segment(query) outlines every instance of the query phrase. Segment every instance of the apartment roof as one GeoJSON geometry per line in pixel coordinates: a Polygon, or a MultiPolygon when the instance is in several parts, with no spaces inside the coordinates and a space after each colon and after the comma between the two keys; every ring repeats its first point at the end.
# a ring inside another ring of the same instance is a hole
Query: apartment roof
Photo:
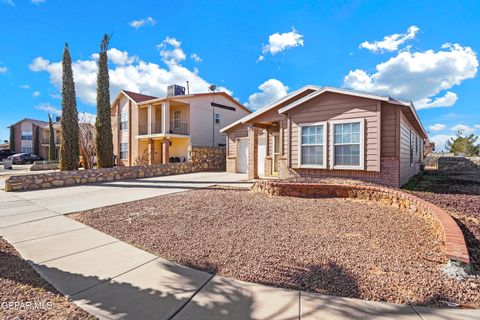
{"type": "Polygon", "coordinates": [[[9,127],[14,126],[24,121],[27,121],[31,123],[37,125],[35,126],[43,127],[48,126],[48,122],[45,121],[28,118],[25,118],[21,120],[16,122],[17,123],[12,124],[7,128],[11,128],[9,127]]]}
{"type": "Polygon", "coordinates": [[[157,99],[157,97],[143,94],[138,93],[125,90],[122,90],[124,93],[137,103],[143,102],[148,100],[157,99]]]}

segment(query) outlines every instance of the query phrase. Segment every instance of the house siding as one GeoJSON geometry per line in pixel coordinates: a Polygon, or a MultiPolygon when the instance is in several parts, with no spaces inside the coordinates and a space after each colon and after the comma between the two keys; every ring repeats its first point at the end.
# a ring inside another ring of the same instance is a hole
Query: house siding
{"type": "Polygon", "coordinates": [[[415,175],[419,173],[421,159],[422,159],[420,143],[423,143],[417,131],[413,127],[406,117],[404,115],[401,111],[400,118],[400,150],[400,185],[404,185],[406,183],[415,175]],[[411,165],[410,160],[410,147],[414,148],[413,149],[413,165],[411,165]],[[418,148],[417,149],[415,143],[419,143],[418,148]]]}
{"type": "Polygon", "coordinates": [[[224,134],[220,132],[220,129],[232,123],[249,114],[246,110],[234,103],[229,99],[220,95],[211,96],[207,95],[206,96],[192,97],[188,99],[190,106],[190,125],[191,145],[196,146],[218,146],[218,144],[226,144],[226,138],[224,134]],[[233,111],[210,106],[212,102],[233,107],[237,110],[233,111]],[[214,113],[220,113],[220,124],[214,124],[214,113]]]}
{"type": "MultiPolygon", "coordinates": [[[[375,100],[359,98],[332,93],[327,93],[306,102],[306,103],[291,110],[291,163],[293,168],[300,169],[299,156],[299,124],[341,120],[364,120],[364,166],[366,171],[380,171],[380,156],[379,152],[380,148],[380,112],[379,103],[375,100]]],[[[327,134],[327,169],[333,169],[334,164],[331,156],[333,153],[333,138],[331,132],[332,124],[328,123],[327,134]]]]}

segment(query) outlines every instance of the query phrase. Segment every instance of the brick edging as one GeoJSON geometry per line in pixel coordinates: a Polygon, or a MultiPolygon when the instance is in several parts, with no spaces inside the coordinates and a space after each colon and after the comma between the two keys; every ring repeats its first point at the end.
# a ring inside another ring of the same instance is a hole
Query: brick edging
{"type": "Polygon", "coordinates": [[[433,224],[436,232],[442,237],[444,242],[446,255],[449,260],[457,261],[463,263],[468,268],[470,264],[470,259],[464,237],[460,228],[450,215],[446,211],[439,207],[418,197],[404,192],[400,190],[380,186],[364,185],[335,184],[315,183],[295,183],[261,180],[257,180],[252,187],[252,190],[265,193],[269,195],[302,197],[315,196],[330,196],[350,198],[356,198],[372,200],[388,204],[421,215],[433,224]]]}

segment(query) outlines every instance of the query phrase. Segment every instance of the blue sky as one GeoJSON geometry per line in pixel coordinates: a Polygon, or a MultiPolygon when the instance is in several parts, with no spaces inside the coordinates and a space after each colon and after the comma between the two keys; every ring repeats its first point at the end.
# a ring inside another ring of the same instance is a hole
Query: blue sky
{"type": "Polygon", "coordinates": [[[299,3],[291,1],[228,1],[223,2],[207,1],[120,1],[0,0],[0,35],[3,40],[0,49],[0,140],[8,139],[7,126],[25,117],[47,119],[47,112],[58,112],[61,104],[59,87],[61,76],[60,60],[65,41],[69,43],[73,60],[79,112],[95,113],[96,66],[95,57],[103,33],[114,33],[110,45],[110,70],[112,97],[122,88],[157,95],[165,94],[167,84],[176,83],[182,85],[189,79],[192,92],[205,92],[209,83],[214,83],[253,109],[257,108],[307,84],[338,86],[385,93],[415,101],[421,119],[433,140],[440,144],[460,129],[465,133],[480,133],[480,109],[477,102],[480,82],[477,76],[480,21],[480,2],[475,1],[379,1],[316,1],[299,3]]]}

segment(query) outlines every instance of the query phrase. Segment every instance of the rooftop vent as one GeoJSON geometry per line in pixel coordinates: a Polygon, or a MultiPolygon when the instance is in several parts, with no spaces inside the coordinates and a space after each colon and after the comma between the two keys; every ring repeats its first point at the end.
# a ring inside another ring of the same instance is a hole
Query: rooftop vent
{"type": "Polygon", "coordinates": [[[185,95],[185,87],[177,85],[169,85],[167,89],[167,96],[172,96],[185,95]]]}

